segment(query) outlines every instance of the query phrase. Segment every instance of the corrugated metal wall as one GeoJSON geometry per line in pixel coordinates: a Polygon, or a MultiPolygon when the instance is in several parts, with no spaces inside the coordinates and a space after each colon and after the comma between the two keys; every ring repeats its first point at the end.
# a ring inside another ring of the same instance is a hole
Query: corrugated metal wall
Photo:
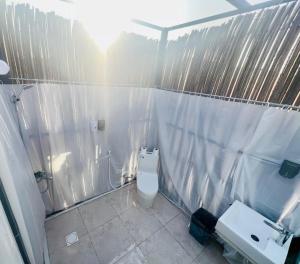
{"type": "Polygon", "coordinates": [[[300,105],[300,87],[299,83],[300,77],[299,65],[300,59],[300,24],[299,1],[287,5],[283,5],[253,13],[234,17],[221,25],[202,29],[185,36],[175,41],[170,41],[167,48],[163,77],[161,86],[164,88],[191,91],[233,97],[295,105],[300,105]]]}
{"type": "Polygon", "coordinates": [[[6,5],[5,1],[0,1],[0,57],[8,62],[12,69],[11,73],[11,77],[18,78],[41,79],[56,80],[78,82],[89,82],[117,84],[122,84],[148,86],[153,85],[153,78],[155,63],[156,52],[158,41],[150,40],[145,37],[134,34],[121,34],[120,38],[114,43],[106,53],[102,51],[80,23],[76,21],[71,21],[51,13],[44,13],[32,8],[28,5],[21,4],[17,5],[6,5]]]}

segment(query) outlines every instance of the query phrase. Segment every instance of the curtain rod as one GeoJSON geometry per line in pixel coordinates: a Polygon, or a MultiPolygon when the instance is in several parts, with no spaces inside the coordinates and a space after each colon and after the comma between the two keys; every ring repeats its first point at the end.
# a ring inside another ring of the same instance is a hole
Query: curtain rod
{"type": "Polygon", "coordinates": [[[250,104],[260,105],[270,107],[275,107],[284,109],[289,110],[300,111],[300,106],[295,106],[284,104],[274,103],[270,102],[266,102],[253,100],[240,98],[230,97],[218,95],[208,94],[204,93],[187,91],[183,90],[176,90],[164,88],[160,88],[156,87],[156,89],[168,91],[178,93],[185,94],[194,95],[216,99],[235,102],[240,102],[250,104]]]}
{"type": "MultiPolygon", "coordinates": [[[[106,87],[104,86],[113,87],[125,87],[142,88],[146,88],[162,90],[179,93],[186,94],[195,95],[204,97],[208,97],[227,101],[240,102],[244,103],[260,105],[264,106],[282,108],[288,110],[292,110],[300,112],[300,106],[295,106],[284,104],[275,103],[259,101],[247,99],[223,96],[196,92],[181,90],[177,90],[158,87],[143,87],[135,85],[114,84],[110,84],[87,82],[77,82],[67,81],[53,80],[41,79],[19,78],[9,78],[9,79],[14,81],[29,82],[41,83],[62,84],[85,85],[90,86],[97,86],[106,87]]],[[[25,83],[23,83],[16,83],[21,85],[25,83]]]]}
{"type": "Polygon", "coordinates": [[[122,87],[141,87],[134,84],[130,85],[131,84],[112,84],[108,84],[97,82],[86,82],[66,81],[58,80],[44,79],[40,79],[20,78],[10,78],[8,79],[16,82],[12,84],[16,84],[21,85],[25,84],[24,82],[32,84],[42,83],[57,84],[63,84],[78,85],[97,86],[104,87],[106,86],[111,87],[115,86],[122,87]]]}

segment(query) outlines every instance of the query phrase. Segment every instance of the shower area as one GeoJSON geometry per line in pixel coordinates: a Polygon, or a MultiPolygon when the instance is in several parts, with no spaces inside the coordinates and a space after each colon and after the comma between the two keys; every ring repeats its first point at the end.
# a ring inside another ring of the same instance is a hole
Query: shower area
{"type": "MultiPolygon", "coordinates": [[[[300,236],[300,174],[292,178],[282,176],[279,171],[284,161],[300,164],[300,1],[268,1],[170,27],[163,27],[139,20],[132,21],[139,27],[145,27],[159,35],[157,39],[133,33],[124,33],[103,53],[79,21],[67,19],[52,12],[45,12],[24,4],[11,4],[0,0],[0,59],[7,62],[10,68],[9,74],[0,77],[0,182],[10,204],[22,241],[16,244],[13,239],[0,242],[4,254],[11,255],[10,263],[62,263],[167,263],[247,263],[233,256],[234,250],[215,242],[207,247],[202,247],[180,230],[188,225],[191,214],[201,207],[219,218],[236,199],[292,231],[295,237],[300,236]],[[140,148],[159,148],[159,192],[152,209],[144,210],[138,204],[135,184],[140,148]],[[65,246],[65,236],[76,231],[79,242],[70,247],[65,246]],[[187,32],[177,38],[172,37],[175,32],[189,28],[187,32]],[[25,250],[17,256],[14,251],[25,250]]],[[[1,226],[5,228],[4,209],[0,205],[1,226]]]]}

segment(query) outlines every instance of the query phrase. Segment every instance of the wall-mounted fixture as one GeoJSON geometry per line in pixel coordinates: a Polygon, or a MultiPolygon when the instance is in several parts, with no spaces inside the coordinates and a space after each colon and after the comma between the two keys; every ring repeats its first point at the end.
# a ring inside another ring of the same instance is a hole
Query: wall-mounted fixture
{"type": "Polygon", "coordinates": [[[280,168],[279,173],[282,176],[288,178],[294,178],[300,171],[300,164],[287,160],[284,160],[280,168]]]}
{"type": "Polygon", "coordinates": [[[102,120],[91,120],[90,123],[91,130],[95,132],[98,131],[104,131],[105,129],[105,120],[101,119],[102,120]]]}
{"type": "Polygon", "coordinates": [[[12,96],[11,101],[15,104],[19,101],[20,101],[21,94],[26,90],[34,87],[34,85],[22,85],[18,91],[15,91],[13,95],[12,96]]]}
{"type": "Polygon", "coordinates": [[[99,131],[104,131],[105,129],[105,120],[98,120],[98,124],[97,127],[99,131]]]}

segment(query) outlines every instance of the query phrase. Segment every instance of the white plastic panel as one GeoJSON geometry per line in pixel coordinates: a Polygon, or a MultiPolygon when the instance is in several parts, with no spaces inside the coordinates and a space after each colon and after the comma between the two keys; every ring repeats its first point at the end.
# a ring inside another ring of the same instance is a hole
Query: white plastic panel
{"type": "Polygon", "coordinates": [[[19,228],[27,253],[32,264],[38,264],[43,262],[43,248],[45,236],[44,224],[45,214],[45,208],[34,177],[32,168],[30,163],[22,141],[20,135],[14,113],[14,107],[10,100],[8,87],[0,86],[0,146],[0,176],[19,228]]]}
{"type": "Polygon", "coordinates": [[[0,201],[0,232],[1,236],[0,241],[0,253],[1,263],[17,264],[21,264],[24,262],[23,261],[18,248],[14,237],[9,225],[5,212],[1,203],[0,201]]]}
{"type": "Polygon", "coordinates": [[[26,147],[35,171],[44,170],[53,175],[53,200],[49,196],[49,191],[43,195],[46,207],[49,213],[63,209],[94,196],[111,190],[108,178],[108,164],[107,153],[111,150],[111,176],[113,186],[119,186],[124,180],[121,174],[135,174],[138,152],[141,146],[152,144],[149,135],[151,129],[150,125],[152,116],[152,89],[116,87],[41,84],[24,92],[18,105],[23,133],[26,147]],[[105,130],[97,130],[97,120],[105,120],[105,130]]]}
{"type": "Polygon", "coordinates": [[[157,90],[154,98],[158,130],[158,143],[160,150],[162,177],[160,181],[162,189],[179,202],[192,212],[202,206],[219,217],[234,200],[238,199],[274,221],[279,221],[300,236],[300,174],[292,179],[284,178],[279,175],[280,166],[284,159],[300,163],[300,112],[290,111],[249,104],[230,102],[197,96],[157,90]]]}

